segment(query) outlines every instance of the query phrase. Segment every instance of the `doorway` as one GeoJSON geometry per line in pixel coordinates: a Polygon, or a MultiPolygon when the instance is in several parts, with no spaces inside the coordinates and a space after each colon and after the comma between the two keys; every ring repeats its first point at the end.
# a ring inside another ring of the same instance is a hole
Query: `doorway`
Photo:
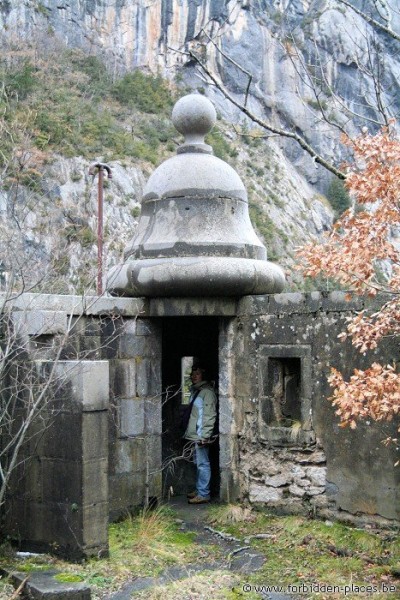
{"type": "MultiPolygon", "coordinates": [[[[162,445],[163,471],[163,498],[183,495],[195,488],[195,467],[193,462],[192,449],[184,442],[181,422],[181,417],[189,398],[189,389],[190,383],[188,377],[194,358],[201,360],[207,369],[207,380],[213,383],[218,398],[219,350],[218,346],[220,321],[219,317],[169,317],[162,320],[162,388],[163,392],[162,419],[163,426],[162,445]]],[[[210,460],[212,473],[211,482],[211,497],[219,497],[220,478],[219,465],[219,445],[217,440],[210,448],[210,460]]]]}

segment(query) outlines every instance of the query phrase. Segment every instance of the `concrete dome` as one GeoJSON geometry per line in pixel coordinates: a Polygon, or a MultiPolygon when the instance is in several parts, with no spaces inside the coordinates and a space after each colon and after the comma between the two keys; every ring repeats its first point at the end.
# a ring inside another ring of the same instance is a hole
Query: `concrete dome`
{"type": "Polygon", "coordinates": [[[134,238],[125,251],[125,262],[110,273],[108,288],[112,293],[136,296],[237,296],[278,292],[283,289],[285,280],[283,272],[278,266],[267,261],[267,251],[255,233],[249,217],[246,190],[239,176],[231,166],[213,155],[211,147],[205,143],[204,136],[210,131],[216,120],[215,108],[205,96],[191,94],[180,99],[175,106],[172,114],[175,127],[185,136],[185,142],[177,149],[177,155],[163,162],[150,177],[144,191],[140,220],[134,238]]]}

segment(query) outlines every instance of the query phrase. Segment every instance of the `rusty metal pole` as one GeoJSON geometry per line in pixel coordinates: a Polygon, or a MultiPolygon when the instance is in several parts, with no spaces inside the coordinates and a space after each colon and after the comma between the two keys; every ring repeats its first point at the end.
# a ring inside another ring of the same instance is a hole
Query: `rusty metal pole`
{"type": "Polygon", "coordinates": [[[103,291],[103,186],[104,168],[101,164],[98,169],[98,225],[97,229],[98,245],[98,259],[97,282],[97,295],[102,295],[103,291]]]}
{"type": "Polygon", "coordinates": [[[98,208],[97,231],[97,244],[98,248],[97,257],[97,294],[102,296],[103,290],[103,200],[104,178],[104,170],[106,170],[108,175],[108,179],[112,179],[111,169],[107,164],[98,162],[91,165],[88,173],[94,177],[97,173],[98,177],[98,208]]]}

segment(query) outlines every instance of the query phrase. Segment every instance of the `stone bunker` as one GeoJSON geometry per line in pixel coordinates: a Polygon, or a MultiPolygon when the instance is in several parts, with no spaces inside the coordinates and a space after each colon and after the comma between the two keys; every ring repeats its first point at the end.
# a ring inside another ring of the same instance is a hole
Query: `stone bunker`
{"type": "MultiPolygon", "coordinates": [[[[200,95],[190,95],[178,101],[173,113],[174,126],[186,137],[177,154],[156,169],[145,188],[139,227],[121,262],[108,275],[108,294],[102,297],[87,297],[24,294],[13,301],[13,322],[29,359],[43,378],[56,371],[56,389],[52,389],[22,453],[22,458],[11,483],[4,512],[3,531],[28,549],[51,549],[75,559],[108,552],[107,524],[139,506],[184,494],[193,480],[192,464],[183,457],[179,415],[185,402],[184,371],[194,356],[206,359],[219,397],[219,438],[213,449],[213,496],[215,501],[248,502],[285,513],[298,513],[358,523],[399,524],[399,469],[394,468],[395,450],[380,443],[391,431],[367,422],[350,431],[341,429],[328,398],[332,394],[326,379],[331,365],[349,374],[353,366],[363,367],[372,356],[360,356],[350,344],[337,340],[347,316],[365,307],[361,296],[348,300],[343,292],[282,293],[285,278],[279,266],[267,260],[267,250],[255,234],[249,218],[246,191],[237,173],[228,165],[215,157],[203,138],[215,122],[215,110],[209,101],[200,95]]],[[[398,352],[394,341],[372,355],[377,360],[390,361],[398,352]]]]}

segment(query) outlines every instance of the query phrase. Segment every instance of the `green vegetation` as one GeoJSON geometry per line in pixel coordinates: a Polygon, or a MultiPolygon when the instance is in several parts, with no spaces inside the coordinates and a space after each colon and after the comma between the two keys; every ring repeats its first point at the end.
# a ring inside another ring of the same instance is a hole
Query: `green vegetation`
{"type": "Polygon", "coordinates": [[[327,193],[327,197],[333,209],[334,209],[336,218],[340,217],[341,214],[350,207],[350,203],[351,203],[349,194],[341,180],[335,177],[331,181],[327,193]]]}
{"type": "Polygon", "coordinates": [[[267,244],[273,242],[276,234],[276,226],[267,214],[263,210],[257,203],[250,202],[249,209],[250,218],[253,225],[262,236],[267,244]]]}
{"type": "MultiPolygon", "coordinates": [[[[265,562],[261,569],[249,575],[233,574],[226,569],[210,570],[190,576],[181,581],[146,590],[136,597],[151,600],[173,600],[177,597],[200,598],[206,584],[209,597],[218,600],[253,599],[261,597],[253,592],[243,592],[243,585],[275,585],[279,586],[316,584],[343,585],[369,585],[379,587],[382,583],[399,587],[400,543],[397,530],[380,531],[362,530],[335,523],[296,516],[278,516],[257,512],[247,507],[236,505],[210,505],[207,510],[208,520],[214,529],[239,538],[241,546],[249,546],[265,557],[265,562]]],[[[166,506],[152,511],[145,510],[118,523],[110,525],[110,557],[101,559],[92,559],[80,564],[71,564],[46,555],[31,557],[23,563],[15,559],[7,546],[2,547],[0,566],[7,565],[27,573],[49,567],[60,571],[56,579],[63,582],[85,582],[92,587],[95,597],[99,598],[118,589],[127,581],[139,577],[160,575],[169,565],[206,564],[225,558],[221,547],[196,543],[194,533],[181,531],[175,513],[166,506]]],[[[341,594],[325,595],[309,593],[304,596],[311,600],[319,598],[343,598],[341,594]]],[[[349,594],[345,596],[351,600],[370,598],[371,594],[349,594]]],[[[0,584],[0,599],[4,589],[11,593],[4,580],[0,584]]],[[[387,593],[385,599],[394,600],[398,595],[387,593]]]]}
{"type": "Polygon", "coordinates": [[[146,113],[163,113],[171,107],[173,102],[170,90],[165,80],[160,76],[147,75],[141,71],[137,70],[124,76],[112,87],[112,93],[117,100],[122,104],[136,108],[146,113]]]}
{"type": "MultiPolygon", "coordinates": [[[[246,582],[253,585],[262,583],[281,586],[306,584],[355,585],[369,585],[378,587],[383,583],[400,586],[398,578],[400,561],[400,543],[397,531],[367,531],[346,526],[342,524],[312,520],[297,516],[282,517],[264,514],[238,512],[238,507],[228,506],[214,506],[210,511],[210,516],[213,526],[239,538],[244,539],[254,548],[266,557],[266,561],[261,570],[245,578],[246,582]],[[266,534],[266,539],[258,539],[250,537],[261,533],[266,534]]],[[[233,590],[236,594],[235,598],[253,598],[250,594],[242,594],[243,579],[241,585],[233,590]]],[[[370,598],[371,594],[364,593],[349,594],[345,596],[351,599],[370,598]]],[[[326,597],[318,594],[308,593],[307,599],[326,597]]],[[[385,594],[385,598],[393,600],[399,596],[395,594],[385,594]]],[[[328,598],[343,598],[341,594],[332,594],[328,598]]]]}
{"type": "Polygon", "coordinates": [[[137,70],[113,82],[103,62],[95,56],[86,56],[82,51],[66,49],[50,52],[33,62],[31,49],[27,47],[0,60],[0,76],[4,84],[0,92],[0,167],[7,167],[8,181],[36,186],[37,177],[30,175],[27,181],[21,159],[27,155],[56,152],[68,157],[82,156],[90,159],[94,156],[101,155],[107,160],[118,159],[127,157],[157,163],[169,149],[164,146],[171,138],[172,126],[166,118],[173,103],[173,95],[168,83],[159,76],[154,77],[137,70]]]}
{"type": "Polygon", "coordinates": [[[223,135],[218,129],[214,128],[205,138],[205,142],[213,147],[214,154],[219,158],[224,161],[229,162],[229,158],[235,158],[238,154],[237,150],[229,144],[229,143],[223,135]]]}
{"type": "Polygon", "coordinates": [[[27,572],[52,568],[60,571],[57,579],[64,582],[84,581],[93,587],[94,591],[100,593],[102,589],[108,593],[118,588],[125,582],[139,576],[157,576],[168,566],[185,564],[192,562],[208,561],[221,556],[219,548],[210,547],[204,548],[194,543],[195,533],[181,531],[173,513],[168,507],[161,507],[155,510],[144,510],[134,515],[129,515],[125,520],[109,525],[109,544],[110,554],[109,558],[89,560],[81,564],[72,564],[47,555],[32,557],[22,565],[20,560],[13,558],[8,545],[0,549],[0,566],[9,565],[14,570],[23,570],[27,572]]]}

